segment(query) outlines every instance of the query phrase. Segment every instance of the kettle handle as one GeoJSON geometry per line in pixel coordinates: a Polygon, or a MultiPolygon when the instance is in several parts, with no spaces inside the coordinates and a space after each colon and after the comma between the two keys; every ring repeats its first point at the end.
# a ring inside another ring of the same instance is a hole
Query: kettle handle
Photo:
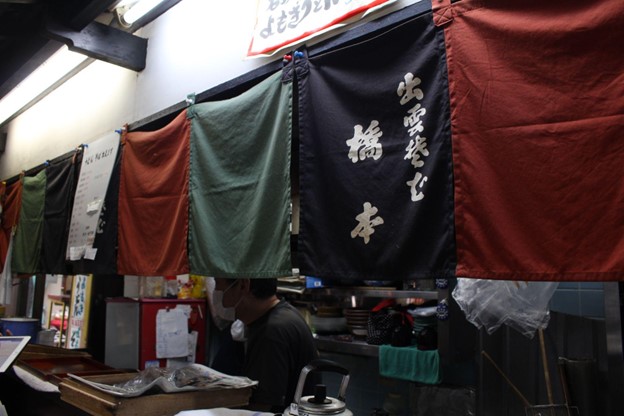
{"type": "Polygon", "coordinates": [[[339,364],[333,361],[326,359],[315,359],[309,363],[306,367],[310,367],[310,371],[319,370],[319,371],[334,372],[344,375],[348,375],[349,373],[348,369],[345,368],[339,364]]]}
{"type": "Polygon", "coordinates": [[[343,375],[338,394],[338,400],[345,401],[346,391],[349,379],[349,371],[337,363],[326,359],[317,359],[312,361],[302,369],[299,378],[294,397],[294,403],[299,404],[307,376],[311,372],[316,370],[321,371],[338,373],[343,375]]]}

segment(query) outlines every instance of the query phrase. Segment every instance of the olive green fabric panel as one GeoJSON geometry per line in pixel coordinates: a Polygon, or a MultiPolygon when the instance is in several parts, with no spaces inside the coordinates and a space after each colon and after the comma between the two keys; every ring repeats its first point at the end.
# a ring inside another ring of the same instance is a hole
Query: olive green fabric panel
{"type": "Polygon", "coordinates": [[[230,99],[193,105],[188,110],[191,126],[189,256],[191,273],[211,276],[261,278],[285,276],[292,273],[290,258],[290,168],[292,101],[292,84],[281,84],[281,73],[276,73],[240,95],[230,99]]]}
{"type": "Polygon", "coordinates": [[[39,271],[39,267],[43,226],[46,185],[47,180],[45,168],[35,176],[22,178],[23,186],[21,208],[18,225],[15,233],[12,260],[12,272],[17,273],[35,273],[39,271]]]}

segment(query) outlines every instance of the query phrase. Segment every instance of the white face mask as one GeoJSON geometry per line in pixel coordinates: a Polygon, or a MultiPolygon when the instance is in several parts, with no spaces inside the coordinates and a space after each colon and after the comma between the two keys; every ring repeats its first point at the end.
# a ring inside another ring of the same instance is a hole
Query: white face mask
{"type": "Polygon", "coordinates": [[[214,290],[213,295],[213,304],[215,308],[215,314],[221,319],[228,322],[233,322],[235,319],[235,307],[227,307],[223,306],[223,298],[225,291],[218,290],[214,290]]]}
{"type": "Polygon", "coordinates": [[[215,325],[221,330],[225,329],[229,324],[235,320],[235,307],[223,307],[223,297],[226,291],[230,289],[236,282],[235,280],[225,291],[217,290],[215,289],[216,285],[214,278],[210,277],[206,279],[206,288],[208,295],[210,310],[215,325]]]}
{"type": "Polygon", "coordinates": [[[246,341],[246,328],[243,322],[237,319],[232,324],[230,328],[230,332],[233,340],[236,341],[242,342],[246,341]]]}

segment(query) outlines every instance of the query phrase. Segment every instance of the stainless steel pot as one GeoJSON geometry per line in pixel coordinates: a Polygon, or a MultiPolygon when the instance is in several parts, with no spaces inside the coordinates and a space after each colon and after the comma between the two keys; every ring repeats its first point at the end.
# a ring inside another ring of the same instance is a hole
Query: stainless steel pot
{"type": "Polygon", "coordinates": [[[305,367],[301,371],[293,402],[290,407],[284,410],[283,416],[313,416],[322,415],[345,416],[353,416],[352,412],[346,408],[345,399],[346,390],[349,379],[349,373],[347,369],[330,360],[319,359],[313,361],[305,367]],[[303,390],[307,376],[311,371],[318,371],[333,372],[344,375],[343,376],[339,389],[337,398],[328,397],[326,394],[326,386],[321,384],[316,385],[314,395],[302,397],[303,390]]]}

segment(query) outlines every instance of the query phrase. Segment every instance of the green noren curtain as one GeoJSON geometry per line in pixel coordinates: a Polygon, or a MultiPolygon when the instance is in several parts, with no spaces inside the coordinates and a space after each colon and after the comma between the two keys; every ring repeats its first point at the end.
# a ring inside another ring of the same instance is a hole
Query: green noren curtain
{"type": "Polygon", "coordinates": [[[292,102],[292,84],[282,84],[281,73],[276,73],[240,95],[227,100],[195,104],[188,109],[188,116],[191,122],[190,212],[189,231],[189,258],[191,273],[223,277],[265,278],[291,275],[289,218],[290,196],[290,161],[292,102]]]}
{"type": "Polygon", "coordinates": [[[13,272],[20,273],[35,273],[39,271],[39,265],[43,227],[45,197],[47,178],[45,169],[33,177],[24,177],[22,195],[20,216],[14,239],[14,246],[11,266],[13,272]]]}

